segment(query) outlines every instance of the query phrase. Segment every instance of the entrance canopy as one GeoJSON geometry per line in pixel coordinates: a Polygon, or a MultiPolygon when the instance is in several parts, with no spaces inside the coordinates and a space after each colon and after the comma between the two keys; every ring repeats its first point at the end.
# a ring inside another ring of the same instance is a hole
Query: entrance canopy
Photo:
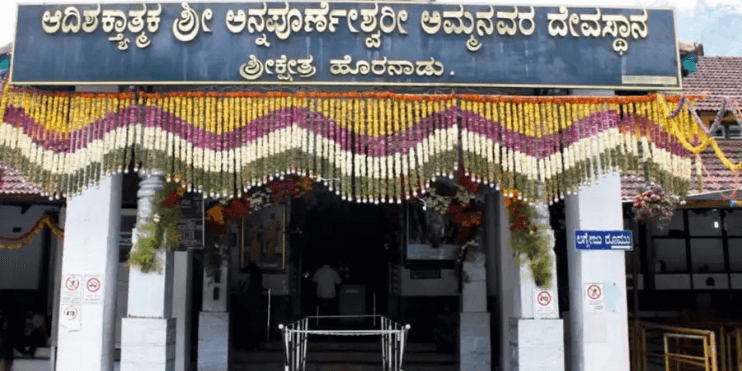
{"type": "Polygon", "coordinates": [[[98,182],[102,176],[127,169],[131,163],[135,170],[179,178],[187,187],[215,195],[236,195],[284,174],[305,174],[326,182],[345,199],[375,202],[396,202],[421,194],[436,175],[452,177],[460,164],[472,180],[517,190],[527,199],[538,199],[538,185],[544,185],[544,198],[554,200],[609,171],[635,172],[642,166],[651,179],[682,195],[688,190],[692,162],[683,147],[703,133],[683,105],[673,118],[670,116],[680,98],[659,96],[590,98],[572,97],[529,97],[450,95],[402,95],[387,93],[205,93],[130,93],[106,94],[56,93],[5,86],[0,107],[0,161],[8,163],[51,195],[70,196],[98,182]]]}

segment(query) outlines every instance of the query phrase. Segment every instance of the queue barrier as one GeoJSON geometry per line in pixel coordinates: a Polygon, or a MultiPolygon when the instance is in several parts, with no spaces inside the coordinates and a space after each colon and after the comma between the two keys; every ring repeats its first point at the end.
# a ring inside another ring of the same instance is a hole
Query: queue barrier
{"type": "Polygon", "coordinates": [[[718,340],[717,347],[719,357],[718,362],[720,371],[742,371],[742,345],[740,342],[740,332],[742,332],[742,323],[736,322],[721,321],[703,322],[695,321],[690,324],[692,328],[708,330],[714,331],[718,340]]]}
{"type": "Polygon", "coordinates": [[[328,315],[324,316],[309,316],[286,325],[282,324],[278,326],[282,334],[284,345],[284,371],[305,371],[306,367],[308,335],[350,336],[381,336],[382,370],[387,371],[402,371],[403,359],[408,333],[411,325],[402,325],[382,315],[361,315],[345,316],[339,315],[333,316],[328,315]],[[347,330],[309,329],[310,320],[347,318],[370,318],[374,319],[374,328],[370,329],[347,330]],[[378,329],[375,324],[377,318],[380,319],[378,329]]]}
{"type": "Polygon", "coordinates": [[[652,365],[658,366],[663,365],[665,371],[679,371],[692,370],[719,371],[717,353],[717,334],[713,330],[673,326],[644,322],[640,322],[638,328],[638,334],[635,333],[633,323],[631,326],[632,330],[631,339],[635,342],[632,347],[635,351],[632,358],[635,371],[650,371],[657,370],[657,367],[651,368],[652,365]]]}

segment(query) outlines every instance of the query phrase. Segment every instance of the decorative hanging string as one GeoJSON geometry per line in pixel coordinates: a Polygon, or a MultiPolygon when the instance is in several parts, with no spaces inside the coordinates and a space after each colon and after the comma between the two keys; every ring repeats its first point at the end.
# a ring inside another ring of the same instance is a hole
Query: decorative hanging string
{"type": "MultiPolygon", "coordinates": [[[[454,178],[461,158],[465,174],[473,181],[518,190],[517,194],[529,202],[539,198],[554,201],[609,172],[634,173],[642,169],[655,181],[677,194],[686,194],[689,185],[691,161],[684,149],[685,132],[677,139],[676,119],[669,118],[668,104],[681,101],[681,97],[644,96],[638,97],[518,97],[508,96],[395,94],[387,92],[346,93],[218,92],[128,93],[108,94],[51,93],[5,85],[0,104],[0,161],[7,162],[53,197],[71,197],[98,183],[101,177],[132,168],[145,174],[160,174],[169,180],[179,174],[186,189],[204,192],[213,197],[239,197],[248,190],[289,174],[307,175],[325,184],[345,200],[374,203],[396,203],[424,194],[435,177],[454,178]]],[[[678,117],[690,117],[686,107],[678,117]]]]}
{"type": "Polygon", "coordinates": [[[64,231],[60,229],[51,217],[47,216],[43,216],[37,221],[29,231],[17,237],[10,237],[0,236],[0,249],[7,249],[14,250],[19,249],[30,243],[44,227],[48,227],[53,234],[60,240],[63,240],[64,236],[64,231]]]}
{"type": "MultiPolygon", "coordinates": [[[[721,163],[730,170],[736,179],[740,170],[742,170],[742,162],[734,164],[725,154],[712,134],[716,129],[728,112],[732,113],[737,123],[742,127],[742,121],[739,116],[739,107],[738,102],[727,97],[721,97],[723,101],[722,106],[710,127],[706,127],[698,115],[692,101],[682,95],[674,110],[670,113],[666,105],[662,106],[669,119],[668,132],[679,139],[685,149],[696,157],[696,173],[699,180],[697,184],[699,193],[703,191],[702,170],[706,170],[699,155],[710,145],[721,163]]],[[[737,186],[735,182],[735,188],[733,194],[736,194],[737,186]]]]}
{"type": "Polygon", "coordinates": [[[696,161],[700,169],[696,171],[698,172],[698,190],[699,194],[704,192],[704,188],[703,179],[710,179],[716,191],[723,199],[730,200],[736,200],[740,181],[739,176],[739,172],[733,172],[733,187],[728,197],[724,193],[725,189],[723,189],[717,177],[707,169],[707,168],[698,155],[696,161]]]}

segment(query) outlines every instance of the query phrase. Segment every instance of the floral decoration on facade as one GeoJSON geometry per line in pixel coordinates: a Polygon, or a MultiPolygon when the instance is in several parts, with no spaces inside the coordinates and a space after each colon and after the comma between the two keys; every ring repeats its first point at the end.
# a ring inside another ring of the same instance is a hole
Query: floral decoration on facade
{"type": "Polygon", "coordinates": [[[681,201],[680,197],[674,195],[658,184],[652,184],[639,190],[637,195],[634,200],[633,207],[635,218],[638,222],[653,222],[659,229],[663,229],[668,226],[671,221],[674,211],[679,205],[681,201]]]}
{"type": "Polygon", "coordinates": [[[515,96],[394,94],[386,92],[348,93],[221,92],[117,93],[113,94],[49,92],[4,84],[0,100],[0,161],[10,165],[51,197],[71,197],[98,183],[102,177],[132,168],[146,175],[161,174],[167,179],[181,173],[186,187],[216,198],[240,198],[254,188],[262,188],[277,177],[295,175],[327,180],[328,188],[344,200],[365,203],[400,203],[426,193],[433,177],[454,177],[461,163],[470,181],[518,190],[524,199],[555,201],[612,171],[635,173],[642,170],[653,180],[678,195],[688,190],[692,164],[678,133],[691,130],[687,106],[682,106],[677,117],[667,117],[678,96],[602,97],[519,97],[515,96]]]}
{"type": "Polygon", "coordinates": [[[536,208],[516,195],[505,198],[505,204],[509,215],[510,227],[511,248],[514,252],[516,261],[519,266],[527,265],[532,273],[536,285],[540,287],[548,287],[553,280],[551,267],[553,263],[549,255],[550,243],[549,226],[535,224],[538,217],[536,208]]]}
{"type": "MultiPolygon", "coordinates": [[[[462,279],[462,263],[467,260],[469,253],[476,250],[479,246],[478,237],[483,221],[483,203],[476,198],[481,186],[479,183],[471,181],[464,173],[463,168],[460,167],[458,172],[459,176],[455,182],[445,178],[432,182],[429,191],[420,198],[424,208],[428,208],[448,219],[458,227],[457,241],[460,247],[455,264],[455,272],[458,278],[462,279]]],[[[436,241],[432,241],[433,245],[437,246],[436,241]]]]}
{"type": "Polygon", "coordinates": [[[280,177],[262,187],[254,188],[240,198],[222,199],[212,206],[206,211],[206,226],[209,233],[220,235],[227,233],[230,224],[241,219],[249,213],[268,206],[284,204],[291,199],[305,196],[309,191],[313,189],[314,181],[312,178],[295,175],[280,177]]]}
{"type": "Polygon", "coordinates": [[[16,250],[21,248],[32,242],[35,238],[45,227],[50,229],[50,230],[59,240],[63,240],[64,236],[64,232],[50,216],[44,216],[37,220],[34,224],[27,232],[15,237],[0,236],[0,249],[16,250]]]}
{"type": "Polygon", "coordinates": [[[162,263],[157,257],[157,250],[163,249],[168,250],[176,248],[180,245],[180,232],[177,226],[178,221],[181,215],[181,201],[186,189],[181,186],[179,177],[175,176],[172,182],[166,182],[162,189],[155,196],[153,202],[153,212],[152,217],[137,226],[137,239],[128,257],[129,266],[138,268],[143,272],[159,271],[162,267],[162,263]]]}

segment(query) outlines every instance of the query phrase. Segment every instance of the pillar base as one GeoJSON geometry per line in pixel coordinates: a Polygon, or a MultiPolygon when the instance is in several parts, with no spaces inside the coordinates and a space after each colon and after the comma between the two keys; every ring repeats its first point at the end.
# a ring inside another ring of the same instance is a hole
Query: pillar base
{"type": "Polygon", "coordinates": [[[525,319],[511,318],[509,322],[511,338],[510,343],[510,371],[541,371],[545,370],[556,371],[564,371],[565,367],[564,343],[563,332],[565,327],[562,319],[525,319]]]}
{"type": "Polygon", "coordinates": [[[121,371],[174,371],[175,366],[176,338],[176,319],[142,318],[127,317],[122,319],[122,333],[121,371]]]}
{"type": "Polygon", "coordinates": [[[228,371],[229,355],[229,312],[200,312],[199,317],[198,350],[198,371],[228,371]]]}
{"type": "Polygon", "coordinates": [[[474,371],[491,370],[490,318],[490,312],[465,312],[460,314],[460,371],[474,371]]]}

